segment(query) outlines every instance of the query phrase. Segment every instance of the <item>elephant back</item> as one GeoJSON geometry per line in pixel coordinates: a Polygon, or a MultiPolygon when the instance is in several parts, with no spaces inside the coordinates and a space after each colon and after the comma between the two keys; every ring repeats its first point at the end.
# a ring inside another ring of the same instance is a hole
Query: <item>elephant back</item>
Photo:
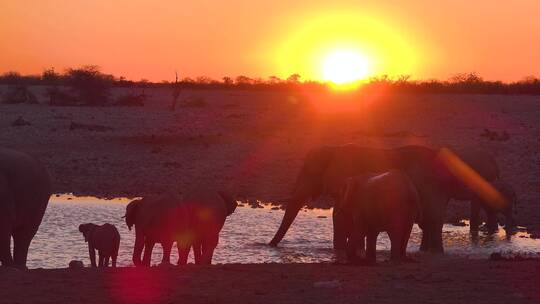
{"type": "Polygon", "coordinates": [[[162,195],[145,197],[145,198],[133,201],[126,207],[126,214],[125,219],[129,229],[134,225],[139,229],[142,229],[147,231],[163,229],[174,222],[181,200],[177,195],[167,193],[162,195]]]}
{"type": "MultiPolygon", "coordinates": [[[[32,217],[36,222],[40,222],[48,203],[49,198],[52,192],[51,179],[49,173],[44,165],[36,159],[25,153],[7,149],[0,148],[0,178],[6,185],[4,186],[5,190],[9,189],[9,195],[13,201],[15,215],[25,215],[24,221],[30,221],[32,217]]],[[[22,219],[17,219],[17,221],[22,221],[22,219]]]]}
{"type": "Polygon", "coordinates": [[[226,217],[232,213],[236,207],[236,201],[234,201],[230,195],[223,196],[223,192],[200,188],[189,191],[185,196],[182,204],[187,212],[189,219],[189,225],[193,230],[203,234],[211,232],[214,233],[220,231],[226,219],[226,217]]]}

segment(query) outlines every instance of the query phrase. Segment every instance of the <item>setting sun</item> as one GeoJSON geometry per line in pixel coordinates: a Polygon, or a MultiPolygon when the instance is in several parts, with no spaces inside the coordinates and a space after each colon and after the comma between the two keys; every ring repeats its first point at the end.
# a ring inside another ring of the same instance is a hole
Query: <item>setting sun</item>
{"type": "Polygon", "coordinates": [[[323,60],[322,72],[324,80],[340,85],[358,81],[366,78],[369,74],[369,62],[361,53],[353,51],[337,51],[330,54],[323,60]]]}
{"type": "Polygon", "coordinates": [[[301,74],[303,79],[320,80],[329,82],[341,89],[355,86],[360,81],[372,76],[389,75],[414,74],[420,53],[417,48],[420,44],[413,40],[410,35],[406,36],[390,20],[363,12],[337,11],[318,11],[306,12],[295,27],[282,36],[278,36],[280,41],[273,46],[265,45],[265,49],[275,58],[275,65],[278,70],[277,74],[283,77],[296,73],[301,74]]]}

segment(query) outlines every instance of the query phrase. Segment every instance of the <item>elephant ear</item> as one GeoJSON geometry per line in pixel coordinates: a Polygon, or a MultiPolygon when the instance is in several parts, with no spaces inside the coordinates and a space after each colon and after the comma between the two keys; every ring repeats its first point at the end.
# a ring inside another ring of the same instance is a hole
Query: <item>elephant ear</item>
{"type": "Polygon", "coordinates": [[[224,200],[227,212],[227,216],[231,215],[235,210],[236,209],[238,204],[235,198],[228,193],[224,191],[218,191],[219,196],[224,200]]]}
{"type": "Polygon", "coordinates": [[[334,154],[335,147],[326,146],[310,150],[306,156],[303,164],[296,181],[296,188],[301,186],[310,188],[313,192],[313,198],[317,198],[322,190],[322,177],[324,172],[327,168],[334,154]]]}
{"type": "Polygon", "coordinates": [[[91,223],[85,223],[87,224],[83,224],[79,225],[79,231],[82,232],[85,239],[85,242],[88,242],[91,235],[96,226],[97,225],[95,225],[91,223]]]}
{"type": "Polygon", "coordinates": [[[144,200],[142,199],[136,199],[138,200],[134,200],[131,202],[126,206],[125,221],[128,228],[131,231],[132,226],[135,224],[136,219],[136,215],[139,204],[144,200]]]}

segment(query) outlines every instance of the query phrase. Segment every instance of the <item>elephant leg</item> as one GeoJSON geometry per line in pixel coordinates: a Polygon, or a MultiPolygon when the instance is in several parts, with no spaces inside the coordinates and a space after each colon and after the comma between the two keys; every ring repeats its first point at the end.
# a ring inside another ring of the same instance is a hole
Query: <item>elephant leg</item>
{"type": "Polygon", "coordinates": [[[151,240],[149,240],[148,237],[145,241],[144,246],[144,253],[142,263],[143,266],[149,267],[151,264],[151,260],[153,248],[155,244],[156,243],[151,240]]]}
{"type": "Polygon", "coordinates": [[[489,211],[487,211],[487,223],[488,233],[491,234],[497,232],[498,228],[497,213],[491,210],[489,211]]]}
{"type": "Polygon", "coordinates": [[[6,222],[3,226],[1,222],[0,223],[0,261],[3,267],[4,266],[12,266],[14,262],[11,253],[11,229],[8,229],[4,226],[8,226],[6,222]]]}
{"type": "Polygon", "coordinates": [[[443,224],[443,220],[441,219],[437,219],[439,220],[435,221],[433,227],[432,225],[431,238],[431,242],[429,250],[432,253],[438,253],[443,254],[444,250],[442,238],[443,224]]]}
{"type": "Polygon", "coordinates": [[[407,246],[410,236],[412,229],[413,225],[411,222],[411,225],[406,228],[402,233],[401,239],[400,250],[400,257],[402,260],[406,260],[407,258],[406,254],[407,246]]]}
{"type": "Polygon", "coordinates": [[[27,257],[30,244],[36,232],[35,229],[26,230],[22,229],[23,230],[18,230],[13,233],[13,239],[14,243],[13,254],[14,263],[17,267],[26,268],[27,257]]]}
{"type": "Polygon", "coordinates": [[[145,242],[145,237],[141,230],[136,228],[135,226],[136,236],[132,260],[135,266],[141,266],[142,264],[141,256],[143,251],[145,242]]]}
{"type": "Polygon", "coordinates": [[[446,213],[446,208],[449,200],[450,199],[444,196],[439,196],[432,200],[432,208],[434,208],[432,223],[430,239],[430,244],[429,251],[433,253],[438,253],[443,254],[444,252],[442,237],[443,226],[446,213]]]}
{"type": "Polygon", "coordinates": [[[193,245],[194,256],[195,264],[200,265],[198,264],[202,264],[202,242],[198,241],[195,241],[193,245]]]}
{"type": "MultiPolygon", "coordinates": [[[[357,229],[354,229],[347,243],[346,253],[347,259],[350,262],[354,263],[358,261],[357,248],[358,250],[361,236],[357,229]]],[[[363,240],[363,236],[362,239],[362,244],[364,244],[363,240]]]]}
{"type": "Polygon", "coordinates": [[[105,256],[104,261],[104,267],[109,267],[110,260],[110,256],[106,255],[108,256],[105,256]]]}
{"type": "Polygon", "coordinates": [[[429,250],[429,246],[431,243],[431,239],[432,235],[431,230],[432,232],[432,224],[430,220],[427,219],[426,218],[421,226],[422,232],[421,244],[420,247],[420,251],[426,252],[429,250]]]}
{"type": "Polygon", "coordinates": [[[104,268],[104,263],[105,257],[99,250],[98,252],[98,258],[99,260],[98,267],[102,268],[103,266],[104,268]]]}
{"type": "Polygon", "coordinates": [[[479,231],[480,219],[480,205],[477,201],[473,200],[471,202],[470,227],[470,231],[473,232],[477,232],[479,231]]]}
{"type": "Polygon", "coordinates": [[[202,245],[202,264],[209,265],[211,264],[214,251],[218,244],[219,240],[219,233],[215,233],[215,234],[208,237],[203,240],[202,245]]]}
{"type": "Polygon", "coordinates": [[[515,227],[516,225],[516,223],[512,213],[512,209],[510,208],[507,210],[506,210],[504,214],[505,218],[505,229],[511,229],[515,227]]]}
{"type": "Polygon", "coordinates": [[[373,233],[373,232],[367,234],[366,243],[366,259],[368,263],[375,263],[376,261],[376,243],[378,235],[378,233],[373,233]]]}
{"type": "MultiPolygon", "coordinates": [[[[446,213],[446,208],[449,198],[440,190],[436,188],[433,188],[424,192],[420,192],[420,197],[422,208],[422,225],[420,226],[422,229],[422,240],[420,248],[421,251],[426,251],[443,253],[442,232],[442,226],[446,213]]],[[[436,187],[435,185],[431,185],[431,187],[436,187]]]]}
{"type": "Polygon", "coordinates": [[[334,208],[332,216],[333,216],[333,244],[334,250],[341,251],[342,251],[346,250],[347,244],[347,229],[346,229],[344,221],[343,216],[336,214],[335,208],[334,208]]]}
{"type": "Polygon", "coordinates": [[[170,256],[173,243],[172,241],[165,241],[167,242],[162,242],[163,254],[161,264],[165,265],[170,264],[170,256]]]}
{"type": "Polygon", "coordinates": [[[390,240],[391,246],[391,250],[390,260],[395,263],[400,262],[400,258],[402,242],[402,236],[400,232],[395,230],[393,231],[388,233],[390,240]]]}
{"type": "Polygon", "coordinates": [[[112,267],[115,268],[116,268],[117,260],[117,253],[115,253],[115,254],[111,256],[112,263],[112,267]]]}
{"type": "Polygon", "coordinates": [[[179,266],[188,264],[187,263],[189,253],[191,246],[190,244],[182,244],[179,242],[177,243],[178,253],[178,260],[177,265],[179,266]]]}
{"type": "Polygon", "coordinates": [[[358,248],[357,248],[359,255],[361,258],[365,258],[366,256],[366,241],[364,236],[363,235],[360,238],[359,242],[358,240],[358,248]]]}
{"type": "Polygon", "coordinates": [[[94,247],[91,246],[89,242],[89,257],[91,262],[91,266],[93,267],[97,267],[96,261],[95,257],[96,255],[94,247]]]}

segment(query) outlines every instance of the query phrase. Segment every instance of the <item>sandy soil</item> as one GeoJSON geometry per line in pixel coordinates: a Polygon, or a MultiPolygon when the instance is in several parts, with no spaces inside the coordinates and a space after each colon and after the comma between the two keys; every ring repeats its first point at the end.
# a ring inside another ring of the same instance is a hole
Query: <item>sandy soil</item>
{"type": "MultiPolygon", "coordinates": [[[[303,92],[291,95],[273,92],[222,91],[182,91],[181,99],[200,98],[206,102],[202,107],[180,107],[175,113],[168,110],[172,94],[166,89],[146,89],[150,97],[145,108],[50,107],[43,105],[0,105],[0,145],[30,152],[47,163],[55,179],[55,192],[108,197],[141,196],[171,188],[181,190],[193,183],[209,182],[226,185],[245,198],[274,202],[284,199],[289,192],[303,158],[309,149],[324,144],[342,144],[352,142],[371,146],[390,147],[413,143],[434,146],[479,147],[494,154],[500,165],[503,178],[514,184],[520,198],[518,209],[518,223],[540,232],[540,131],[538,122],[540,111],[540,96],[452,95],[387,96],[381,95],[359,96],[303,92]],[[491,140],[481,135],[485,129],[510,135],[507,141],[491,140]],[[72,123],[105,126],[104,130],[71,129],[72,123]],[[15,127],[11,124],[20,116],[32,125],[15,127]]],[[[466,203],[451,203],[447,218],[451,221],[469,215],[466,203]]],[[[35,89],[40,101],[45,101],[44,88],[35,89]]],[[[116,89],[115,95],[123,94],[122,89],[116,89]]]]}
{"type": "Polygon", "coordinates": [[[397,266],[383,263],[373,267],[324,264],[276,264],[218,265],[201,267],[190,265],[181,269],[153,268],[149,269],[123,268],[102,271],[90,269],[71,270],[67,269],[46,270],[40,269],[25,271],[0,269],[0,303],[223,303],[419,303],[540,303],[540,292],[536,286],[540,276],[540,261],[500,262],[428,257],[418,263],[397,266]]]}

